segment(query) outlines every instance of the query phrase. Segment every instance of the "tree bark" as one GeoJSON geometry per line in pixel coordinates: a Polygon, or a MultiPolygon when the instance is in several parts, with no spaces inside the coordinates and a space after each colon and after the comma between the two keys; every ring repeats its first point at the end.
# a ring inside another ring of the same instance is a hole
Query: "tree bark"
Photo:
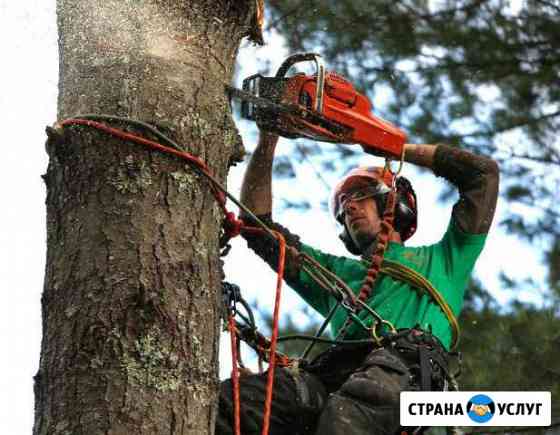
{"type": "MultiPolygon", "coordinates": [[[[39,370],[35,379],[35,434],[213,434],[218,373],[218,347],[222,274],[218,242],[222,216],[205,180],[182,162],[82,126],[72,126],[51,132],[46,144],[50,159],[45,179],[47,187],[47,261],[43,298],[43,337],[39,370]]],[[[140,119],[160,126],[189,152],[205,160],[220,182],[225,180],[229,166],[243,155],[241,140],[233,123],[223,85],[231,81],[238,45],[249,30],[255,11],[255,1],[196,0],[58,0],[60,63],[58,119],[64,119],[80,113],[102,113],[140,119]]]]}

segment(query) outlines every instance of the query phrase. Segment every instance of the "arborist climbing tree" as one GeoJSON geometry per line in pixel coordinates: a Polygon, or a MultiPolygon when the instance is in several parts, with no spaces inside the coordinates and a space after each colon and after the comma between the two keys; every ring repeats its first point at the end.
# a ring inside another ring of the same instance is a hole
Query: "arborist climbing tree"
{"type": "MultiPolygon", "coordinates": [[[[281,234],[286,242],[285,281],[313,308],[328,319],[337,344],[311,361],[275,369],[269,434],[394,434],[402,431],[419,432],[419,428],[399,428],[399,392],[407,390],[441,391],[453,388],[453,379],[449,369],[449,358],[459,339],[459,326],[456,320],[461,311],[466,286],[476,261],[482,250],[494,215],[498,188],[498,167],[494,160],[444,145],[405,144],[392,155],[385,150],[370,151],[431,169],[436,176],[443,177],[457,188],[460,196],[453,209],[448,227],[441,239],[428,246],[409,247],[404,244],[415,233],[417,221],[416,195],[410,182],[387,167],[362,167],[353,169],[333,188],[331,210],[341,229],[340,238],[354,258],[330,255],[303,243],[297,234],[276,223],[271,215],[273,198],[271,188],[273,159],[278,138],[277,134],[261,131],[258,145],[249,163],[242,187],[241,199],[268,227],[281,234]],[[341,298],[334,297],[320,284],[331,278],[351,293],[341,298]]],[[[267,374],[249,374],[235,381],[227,380],[222,383],[216,434],[223,435],[239,431],[245,435],[262,433],[267,374]]],[[[255,234],[241,231],[250,248],[274,268],[278,266],[279,245],[255,234]]],[[[255,218],[244,213],[242,217],[247,225],[255,218]]]]}

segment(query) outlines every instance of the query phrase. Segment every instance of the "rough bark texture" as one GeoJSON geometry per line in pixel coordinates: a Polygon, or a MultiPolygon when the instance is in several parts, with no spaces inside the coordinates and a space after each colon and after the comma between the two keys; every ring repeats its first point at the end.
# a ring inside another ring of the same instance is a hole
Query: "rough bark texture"
{"type": "MultiPolygon", "coordinates": [[[[40,366],[35,385],[36,407],[34,434],[210,434],[213,430],[217,381],[221,265],[219,259],[218,239],[222,217],[206,182],[180,161],[113,138],[86,127],[66,127],[47,141],[50,163],[46,174],[48,250],[43,301],[43,337],[40,366]]],[[[58,0],[60,59],[59,120],[81,113],[102,113],[131,117],[160,125],[190,152],[205,160],[223,183],[230,163],[239,158],[243,150],[224,93],[224,84],[231,80],[238,45],[248,29],[255,6],[253,1],[186,0],[58,0]]]]}

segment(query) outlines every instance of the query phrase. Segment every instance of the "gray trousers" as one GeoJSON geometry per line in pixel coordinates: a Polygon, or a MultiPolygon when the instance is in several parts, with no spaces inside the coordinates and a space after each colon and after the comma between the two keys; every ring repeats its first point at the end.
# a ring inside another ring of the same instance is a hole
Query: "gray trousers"
{"type": "MultiPolygon", "coordinates": [[[[409,361],[394,348],[382,348],[374,349],[361,347],[353,350],[335,348],[320,357],[309,366],[299,369],[278,368],[275,372],[274,391],[269,435],[392,435],[399,432],[399,397],[402,390],[417,390],[418,378],[409,367],[409,361]]],[[[266,388],[266,374],[242,376],[240,380],[241,428],[242,435],[261,434],[266,388]]],[[[233,405],[231,380],[222,381],[216,431],[216,435],[233,435],[233,405]]]]}

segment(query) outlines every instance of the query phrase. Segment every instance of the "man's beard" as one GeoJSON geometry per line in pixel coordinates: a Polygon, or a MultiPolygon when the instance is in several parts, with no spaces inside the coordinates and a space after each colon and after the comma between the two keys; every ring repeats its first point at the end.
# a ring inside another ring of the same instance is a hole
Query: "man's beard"
{"type": "Polygon", "coordinates": [[[361,237],[356,237],[355,242],[360,249],[362,258],[366,259],[370,259],[377,245],[378,237],[378,233],[374,234],[375,235],[368,234],[361,237]]]}

